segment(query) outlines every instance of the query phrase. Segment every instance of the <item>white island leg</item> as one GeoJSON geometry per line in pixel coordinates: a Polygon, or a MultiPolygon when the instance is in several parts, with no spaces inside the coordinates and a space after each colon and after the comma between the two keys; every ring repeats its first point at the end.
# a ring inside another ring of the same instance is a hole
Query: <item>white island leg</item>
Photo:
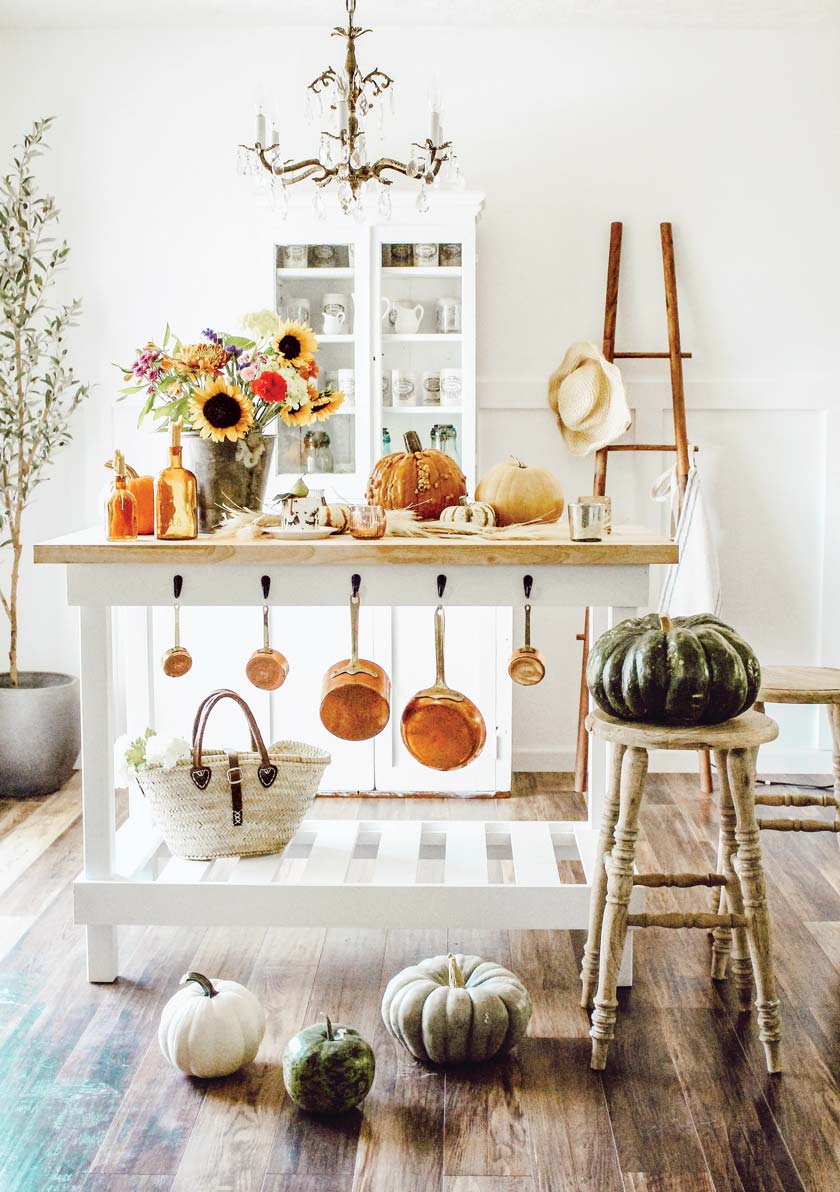
{"type": "MultiPolygon", "coordinates": [[[[84,871],[88,879],[109,879],[113,876],[115,851],[115,801],[111,699],[112,667],[111,608],[82,606],[80,610],[83,811],[84,871]]],[[[92,982],[114,982],[118,973],[117,928],[112,925],[86,927],[88,980],[92,982]]]]}

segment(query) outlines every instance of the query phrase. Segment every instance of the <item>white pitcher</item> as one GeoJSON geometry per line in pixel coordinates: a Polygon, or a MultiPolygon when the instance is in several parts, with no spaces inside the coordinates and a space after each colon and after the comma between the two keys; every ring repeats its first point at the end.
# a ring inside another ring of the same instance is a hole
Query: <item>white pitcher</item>
{"type": "Polygon", "coordinates": [[[425,312],[425,307],[421,303],[413,304],[405,301],[393,303],[383,296],[383,304],[387,303],[383,310],[382,319],[388,322],[396,334],[413,334],[417,332],[425,312]]]}

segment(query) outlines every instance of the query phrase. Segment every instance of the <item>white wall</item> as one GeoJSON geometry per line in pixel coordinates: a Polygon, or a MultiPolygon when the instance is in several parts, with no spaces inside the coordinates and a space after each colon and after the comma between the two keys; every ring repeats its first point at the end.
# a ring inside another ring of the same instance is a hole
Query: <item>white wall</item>
{"type": "MultiPolygon", "coordinates": [[[[626,222],[618,346],[665,348],[658,222],[670,218],[675,227],[684,346],[695,354],[686,366],[689,432],[701,444],[704,476],[721,540],[726,614],[770,661],[840,662],[840,631],[832,614],[840,581],[840,407],[837,360],[840,163],[834,150],[840,89],[837,32],[484,29],[380,29],[362,43],[363,57],[399,77],[399,107],[385,138],[399,156],[422,127],[430,61],[445,85],[447,129],[457,141],[468,182],[489,196],[480,231],[479,324],[480,467],[486,468],[511,450],[557,470],[571,496],[591,487],[591,463],[566,456],[544,401],[545,379],[574,337],[600,338],[609,222],[626,222]]],[[[186,334],[233,319],[254,303],[249,209],[233,174],[234,143],[250,137],[255,96],[282,99],[292,152],[309,150],[313,135],[301,123],[303,87],[337,51],[326,30],[277,29],[0,34],[0,143],[2,155],[37,115],[59,115],[42,177],[57,194],[73,252],[64,284],[86,302],[75,344],[77,371],[99,385],[69,448],[28,519],[30,540],[91,523],[116,429],[125,443],[130,419],[114,407],[120,377],[110,366],[169,321],[186,334]]],[[[515,736],[520,766],[568,767],[573,749],[578,676],[577,615],[535,612],[534,639],[550,653],[550,677],[536,690],[515,692],[515,736]]],[[[22,665],[75,669],[75,618],[64,609],[59,575],[25,569],[22,665]]],[[[639,364],[625,369],[640,437],[667,432],[666,366],[639,364]]],[[[644,495],[660,461],[615,462],[610,481],[618,521],[656,519],[644,495]]],[[[809,714],[785,717],[783,763],[815,764],[818,720],[809,714]]],[[[153,462],[155,445],[145,438],[129,454],[153,462]]]]}

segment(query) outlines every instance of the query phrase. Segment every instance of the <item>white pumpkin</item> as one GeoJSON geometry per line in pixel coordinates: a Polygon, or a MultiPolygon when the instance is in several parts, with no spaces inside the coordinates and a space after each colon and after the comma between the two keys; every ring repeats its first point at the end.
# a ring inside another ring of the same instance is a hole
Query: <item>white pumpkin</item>
{"type": "Polygon", "coordinates": [[[160,1047],[167,1060],[183,1072],[198,1077],[217,1077],[231,1074],[255,1058],[265,1031],[265,1013],[258,999],[246,988],[237,982],[217,979],[211,980],[197,972],[188,972],[181,980],[182,987],[167,1003],[162,1012],[158,1035],[160,1047]]]}
{"type": "Polygon", "coordinates": [[[450,954],[425,960],[398,973],[388,984],[382,1001],[382,1016],[389,1033],[418,1059],[439,1064],[479,1062],[512,1049],[524,1037],[532,1011],[531,999],[522,982],[508,969],[475,956],[450,954]]]}
{"type": "Polygon", "coordinates": [[[469,503],[466,497],[462,497],[459,504],[450,506],[442,511],[439,520],[444,523],[453,524],[471,524],[481,527],[493,527],[496,523],[495,511],[489,503],[476,501],[469,503]]]}

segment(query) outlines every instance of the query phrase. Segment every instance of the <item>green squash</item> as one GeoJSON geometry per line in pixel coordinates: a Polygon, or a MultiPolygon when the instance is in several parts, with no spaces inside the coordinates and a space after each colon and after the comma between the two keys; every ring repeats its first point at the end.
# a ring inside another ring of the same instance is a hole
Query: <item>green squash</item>
{"type": "Polygon", "coordinates": [[[359,1105],[371,1089],[375,1072],[375,1056],[369,1045],[353,1028],[333,1023],[327,1016],[325,1021],[303,1029],[288,1042],[282,1058],[283,1080],[290,1098],[300,1109],[323,1114],[339,1114],[359,1105]]]}
{"type": "Polygon", "coordinates": [[[602,710],[619,719],[675,726],[721,723],[751,708],[760,688],[760,666],[753,651],[735,630],[710,614],[671,619],[653,613],[645,617],[625,620],[603,634],[591,649],[587,666],[587,682],[594,701],[602,710]]]}

